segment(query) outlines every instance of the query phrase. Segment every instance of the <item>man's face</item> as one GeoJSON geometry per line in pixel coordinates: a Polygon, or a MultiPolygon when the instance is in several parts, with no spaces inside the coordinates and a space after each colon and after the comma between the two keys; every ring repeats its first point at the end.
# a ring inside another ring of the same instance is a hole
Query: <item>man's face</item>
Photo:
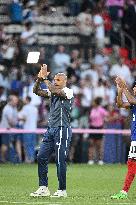
{"type": "Polygon", "coordinates": [[[12,96],[12,101],[11,102],[12,106],[16,107],[19,101],[19,98],[16,96],[12,96]]]}
{"type": "Polygon", "coordinates": [[[55,75],[54,80],[54,85],[58,88],[62,89],[63,88],[66,86],[66,80],[65,76],[61,75],[55,75]]]}
{"type": "Polygon", "coordinates": [[[133,92],[136,97],[136,84],[133,89],[133,92]]]}
{"type": "Polygon", "coordinates": [[[64,46],[60,46],[59,45],[58,50],[60,53],[64,53],[65,49],[65,47],[64,46]]]}

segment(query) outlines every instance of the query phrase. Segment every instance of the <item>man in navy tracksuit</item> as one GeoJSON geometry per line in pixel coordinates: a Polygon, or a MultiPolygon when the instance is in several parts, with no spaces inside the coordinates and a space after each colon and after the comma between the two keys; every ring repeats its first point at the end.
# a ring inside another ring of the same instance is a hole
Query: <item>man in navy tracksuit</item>
{"type": "Polygon", "coordinates": [[[48,171],[48,164],[49,158],[53,151],[55,151],[57,171],[57,175],[59,184],[59,187],[52,197],[67,197],[66,188],[66,158],[68,154],[70,142],[72,134],[72,131],[70,127],[70,115],[73,98],[73,90],[66,87],[67,77],[64,73],[59,73],[55,75],[53,84],[49,81],[47,77],[50,74],[47,71],[47,67],[44,63],[39,73],[38,78],[35,84],[33,89],[34,93],[40,96],[45,97],[50,97],[50,113],[47,132],[44,135],[42,143],[37,157],[38,163],[39,186],[39,189],[35,192],[30,194],[30,196],[50,196],[50,192],[48,188],[48,179],[47,175],[48,171]],[[48,88],[47,90],[43,90],[39,87],[41,82],[45,82],[48,88]]]}

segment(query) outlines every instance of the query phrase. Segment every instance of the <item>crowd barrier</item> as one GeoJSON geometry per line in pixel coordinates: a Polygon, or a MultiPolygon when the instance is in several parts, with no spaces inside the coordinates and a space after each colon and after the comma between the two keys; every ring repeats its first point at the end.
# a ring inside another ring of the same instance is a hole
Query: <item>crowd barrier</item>
{"type": "MultiPolygon", "coordinates": [[[[77,129],[73,128],[72,131],[73,133],[82,134],[98,133],[105,134],[113,134],[120,135],[118,134],[126,135],[130,135],[131,131],[130,133],[130,130],[126,129],[122,130],[123,129],[91,129],[75,128],[77,129]]],[[[5,129],[1,128],[0,131],[0,133],[9,134],[7,133],[12,133],[17,134],[17,133],[21,134],[30,133],[42,134],[46,132],[46,129],[40,129],[32,130],[16,129],[13,128],[9,129],[5,129]]]]}

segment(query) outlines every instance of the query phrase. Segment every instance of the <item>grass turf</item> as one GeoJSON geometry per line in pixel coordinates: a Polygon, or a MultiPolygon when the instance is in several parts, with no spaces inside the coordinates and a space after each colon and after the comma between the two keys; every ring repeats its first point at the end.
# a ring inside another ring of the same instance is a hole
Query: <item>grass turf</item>
{"type": "MultiPolygon", "coordinates": [[[[136,204],[135,185],[135,181],[133,184],[129,193],[129,199],[125,200],[118,200],[118,201],[109,199],[111,194],[117,193],[121,189],[127,169],[126,165],[105,165],[101,166],[97,165],[90,166],[81,164],[82,165],[76,164],[68,165],[67,178],[67,188],[68,196],[65,200],[64,198],[59,199],[47,197],[39,198],[35,198],[29,197],[29,194],[34,191],[38,188],[37,164],[32,165],[22,164],[18,165],[9,164],[5,165],[0,165],[0,203],[5,205],[10,204],[46,204],[51,205],[74,204],[85,205],[89,204],[93,205],[102,204],[106,205],[111,204],[121,205],[130,204],[136,204]]],[[[52,194],[57,189],[56,167],[52,163],[49,167],[49,188],[52,194]]]]}

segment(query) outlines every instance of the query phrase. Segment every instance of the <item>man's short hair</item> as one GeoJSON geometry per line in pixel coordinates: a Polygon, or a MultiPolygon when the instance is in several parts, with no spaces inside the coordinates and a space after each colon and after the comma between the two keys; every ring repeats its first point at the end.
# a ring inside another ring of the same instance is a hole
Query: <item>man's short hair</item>
{"type": "Polygon", "coordinates": [[[67,82],[67,77],[65,73],[57,73],[56,76],[59,75],[59,76],[63,76],[67,82]]]}
{"type": "Polygon", "coordinates": [[[7,101],[7,102],[11,102],[12,101],[14,97],[18,98],[18,95],[12,94],[8,96],[7,101]]]}

